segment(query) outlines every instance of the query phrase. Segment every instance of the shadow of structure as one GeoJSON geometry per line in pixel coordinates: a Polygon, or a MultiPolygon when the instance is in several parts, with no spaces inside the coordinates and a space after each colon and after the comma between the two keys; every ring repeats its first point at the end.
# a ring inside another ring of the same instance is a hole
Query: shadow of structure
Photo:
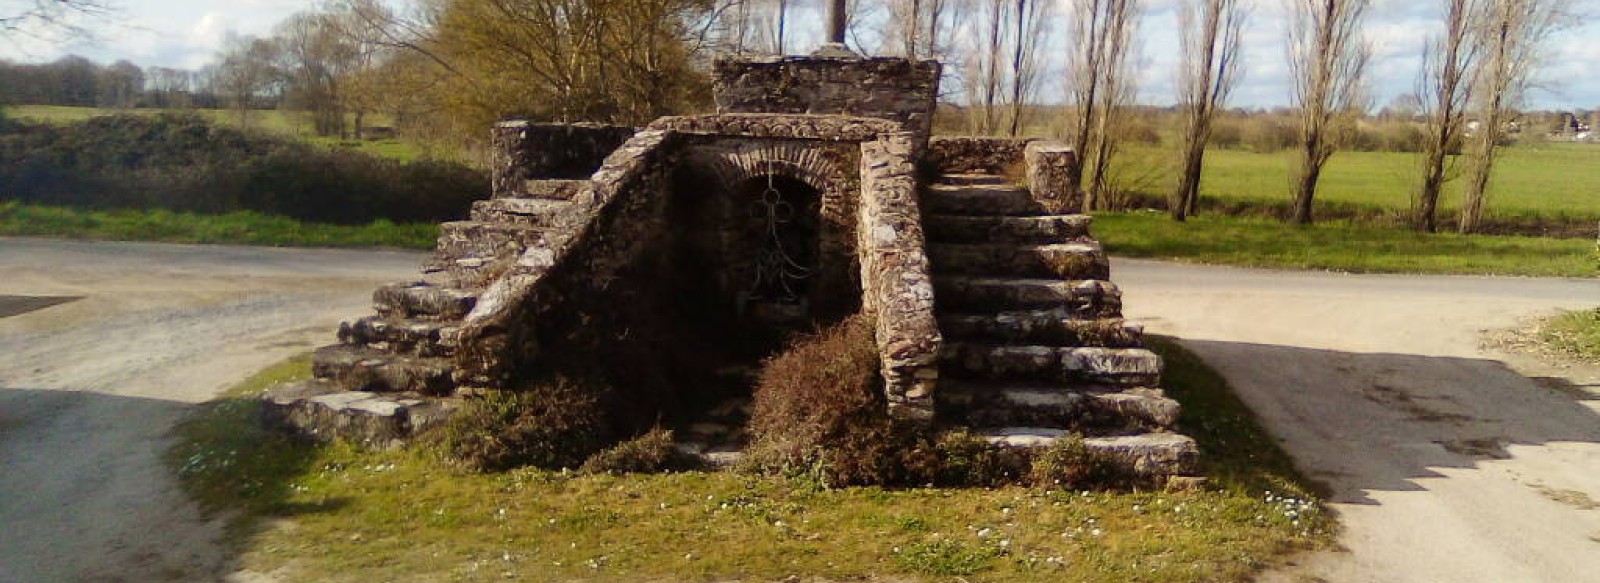
{"type": "MultiPolygon", "coordinates": [[[[165,459],[175,437],[171,429],[202,407],[221,406],[229,402],[198,404],[111,395],[85,391],[11,388],[0,387],[0,526],[0,583],[35,581],[188,581],[221,580],[235,565],[238,549],[228,544],[226,533],[230,515],[208,513],[186,494],[165,459]]],[[[292,477],[305,473],[306,467],[278,467],[269,475],[282,480],[261,480],[250,494],[254,504],[273,505],[283,515],[323,511],[338,504],[298,507],[288,504],[292,477]]],[[[217,452],[212,464],[235,452],[217,452]]],[[[310,454],[296,458],[309,464],[310,454]]]]}
{"type": "Polygon", "coordinates": [[[42,309],[83,299],[83,296],[28,296],[0,295],[0,318],[14,316],[42,309]]]}
{"type": "Polygon", "coordinates": [[[1531,379],[1494,360],[1379,353],[1369,354],[1269,345],[1203,340],[1180,340],[1181,344],[1220,372],[1288,452],[1304,474],[1327,485],[1334,503],[1376,504],[1370,491],[1423,491],[1418,479],[1443,477],[1439,469],[1479,467],[1483,461],[1510,458],[1512,446],[1540,446],[1560,442],[1600,444],[1600,387],[1581,387],[1556,378],[1531,379]]]}

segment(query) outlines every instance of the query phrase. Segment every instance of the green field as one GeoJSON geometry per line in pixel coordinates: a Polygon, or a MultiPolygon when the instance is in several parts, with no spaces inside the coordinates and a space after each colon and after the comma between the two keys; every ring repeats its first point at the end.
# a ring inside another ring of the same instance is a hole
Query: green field
{"type": "Polygon", "coordinates": [[[1263,267],[1385,273],[1413,273],[1593,277],[1598,273],[1593,240],[1513,236],[1463,235],[1451,233],[1425,234],[1403,229],[1330,221],[1307,227],[1290,225],[1269,218],[1203,215],[1182,223],[1171,221],[1163,212],[1131,212],[1097,214],[1093,231],[1109,253],[1119,256],[1263,267]]]}
{"type": "MultiPolygon", "coordinates": [[[[1490,215],[1503,217],[1588,218],[1600,219],[1600,144],[1535,143],[1505,148],[1495,171],[1489,202],[1490,215]]],[[[1420,160],[1417,154],[1389,152],[1339,152],[1331,159],[1321,178],[1317,201],[1327,203],[1342,203],[1399,212],[1410,209],[1412,194],[1420,175],[1420,160]]],[[[1202,198],[1261,204],[1287,204],[1290,198],[1291,173],[1297,163],[1295,151],[1262,154],[1238,149],[1215,149],[1208,151],[1201,191],[1202,198]]],[[[1178,154],[1166,148],[1142,146],[1128,148],[1122,155],[1123,174],[1173,177],[1178,154]]],[[[1459,185],[1451,183],[1441,204],[1441,216],[1454,213],[1459,185]]],[[[1169,178],[1158,178],[1142,189],[1163,197],[1172,186],[1169,178]]]]}
{"type": "MultiPolygon", "coordinates": [[[[252,110],[242,118],[238,111],[213,109],[110,109],[83,107],[30,105],[6,107],[6,115],[19,120],[39,123],[64,124],[83,121],[96,116],[116,114],[156,115],[162,113],[192,113],[218,124],[234,127],[246,126],[277,135],[328,147],[351,148],[365,153],[407,161],[418,159],[425,154],[425,150],[412,143],[396,139],[366,140],[342,140],[336,137],[317,136],[307,115],[300,112],[277,110],[252,110]]],[[[369,123],[384,125],[390,123],[388,116],[369,116],[369,123]]]]}

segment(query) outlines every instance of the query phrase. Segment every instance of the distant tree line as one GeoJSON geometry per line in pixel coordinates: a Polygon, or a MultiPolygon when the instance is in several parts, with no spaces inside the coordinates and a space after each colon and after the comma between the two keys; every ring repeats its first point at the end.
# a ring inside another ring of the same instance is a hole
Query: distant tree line
{"type": "Polygon", "coordinates": [[[220,106],[221,101],[211,89],[207,71],[197,72],[160,67],[142,68],[124,59],[108,65],[101,65],[79,56],[72,55],[45,64],[21,64],[0,60],[0,104],[23,105],[49,105],[116,108],[160,107],[165,108],[191,107],[212,108],[220,106]]]}

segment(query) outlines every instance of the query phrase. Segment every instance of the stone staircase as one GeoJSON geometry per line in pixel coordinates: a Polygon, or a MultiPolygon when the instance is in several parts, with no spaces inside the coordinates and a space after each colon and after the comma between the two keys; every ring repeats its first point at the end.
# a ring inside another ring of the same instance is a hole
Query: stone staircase
{"type": "Polygon", "coordinates": [[[1082,434],[1087,447],[1109,455],[1137,474],[1155,476],[1191,473],[1198,453],[1192,439],[1172,432],[1181,408],[1158,388],[1162,366],[1159,356],[1141,347],[1142,329],[1121,319],[1121,291],[1110,281],[1109,262],[1099,243],[1089,236],[1090,216],[1050,213],[1026,191],[993,174],[948,174],[926,188],[922,200],[923,219],[934,282],[938,325],[945,339],[935,416],[943,427],[966,427],[997,444],[1038,448],[1070,434],[1082,434]]]}
{"type": "Polygon", "coordinates": [[[422,417],[407,412],[428,408],[427,421],[445,418],[431,412],[440,405],[440,399],[457,395],[458,389],[473,384],[456,368],[457,332],[463,319],[471,312],[483,290],[514,263],[526,249],[539,243],[557,229],[555,217],[571,204],[570,199],[590,182],[586,180],[528,180],[528,198],[494,198],[474,202],[469,220],[443,223],[433,259],[425,267],[423,280],[386,284],[373,292],[374,315],[342,323],[338,333],[339,343],[317,349],[312,355],[313,380],[280,391],[273,398],[291,417],[297,414],[341,420],[333,430],[348,438],[386,446],[421,428],[422,417]],[[369,393],[358,400],[350,392],[369,393]]]}

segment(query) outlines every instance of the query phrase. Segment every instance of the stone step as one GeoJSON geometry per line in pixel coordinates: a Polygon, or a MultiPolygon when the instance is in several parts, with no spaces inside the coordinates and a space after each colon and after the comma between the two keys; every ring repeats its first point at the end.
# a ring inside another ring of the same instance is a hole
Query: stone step
{"type": "Polygon", "coordinates": [[[1160,357],[1149,350],[1138,348],[1068,347],[1028,345],[1003,345],[951,342],[944,345],[941,370],[951,378],[975,378],[1021,380],[1027,379],[1077,383],[1103,384],[1126,387],[1158,386],[1162,365],[1160,357]]]}
{"type": "Polygon", "coordinates": [[[431,271],[442,271],[449,275],[455,286],[463,288],[478,288],[485,287],[507,271],[529,247],[545,244],[545,228],[519,224],[472,221],[443,223],[434,259],[424,268],[431,271]]]}
{"type": "Polygon", "coordinates": [[[942,184],[955,185],[1002,185],[1011,184],[1012,180],[1004,176],[993,174],[969,173],[958,173],[954,174],[945,174],[938,177],[935,182],[942,184]]]}
{"type": "Polygon", "coordinates": [[[1089,239],[1089,232],[1093,218],[1088,215],[1047,215],[1026,217],[946,215],[935,214],[924,217],[924,224],[929,242],[942,243],[1056,243],[1089,239]]]}
{"type": "Polygon", "coordinates": [[[464,289],[432,285],[424,282],[403,282],[380,286],[373,294],[374,309],[381,316],[392,319],[411,319],[460,320],[471,311],[477,300],[477,292],[464,289]]]}
{"type": "Polygon", "coordinates": [[[451,260],[467,258],[492,259],[514,259],[530,246],[539,244],[544,241],[544,228],[517,224],[474,221],[455,221],[441,224],[435,255],[438,260],[451,260]]]}
{"type": "Polygon", "coordinates": [[[927,244],[926,249],[934,274],[945,273],[1023,277],[1056,278],[1071,280],[1108,280],[1110,275],[1109,261],[1097,241],[1050,244],[953,244],[945,243],[927,244]]]}
{"type": "Polygon", "coordinates": [[[350,322],[341,323],[338,333],[339,341],[346,344],[370,345],[386,349],[397,354],[413,354],[425,357],[451,356],[454,352],[454,334],[456,327],[453,322],[429,320],[391,319],[380,316],[369,316],[350,322]]]}
{"type": "Polygon", "coordinates": [[[580,191],[593,185],[589,179],[535,179],[525,181],[524,186],[524,192],[528,198],[565,201],[573,199],[580,191]]]}
{"type": "Polygon", "coordinates": [[[970,277],[943,275],[934,278],[936,308],[945,313],[984,311],[1041,309],[1063,309],[1080,319],[1090,319],[1120,317],[1121,292],[1114,283],[1099,280],[1064,281],[1056,279],[1002,278],[970,277]]]}
{"type": "Polygon", "coordinates": [[[1143,328],[1118,318],[1082,319],[1070,310],[1058,308],[1046,310],[1025,310],[984,313],[945,313],[938,316],[939,328],[944,338],[952,340],[975,340],[1063,346],[1132,347],[1141,346],[1143,328]]]}
{"type": "MultiPolygon", "coordinates": [[[[1153,432],[1133,435],[1082,438],[1086,449],[1106,457],[1133,476],[1149,479],[1193,474],[1197,468],[1199,452],[1196,442],[1189,437],[1172,433],[1153,432]]],[[[981,429],[978,433],[991,443],[1008,447],[1047,448],[1059,440],[1071,436],[1070,432],[1057,429],[1025,427],[981,429]]]]}
{"type": "Polygon", "coordinates": [[[926,214],[970,215],[975,216],[1033,216],[1049,214],[1044,206],[1034,199],[1026,188],[1005,184],[975,184],[969,185],[931,184],[924,189],[922,199],[922,211],[926,214]]]}
{"type": "Polygon", "coordinates": [[[966,381],[953,379],[940,383],[937,394],[938,417],[942,422],[987,427],[1010,426],[1046,427],[1102,435],[1115,432],[1160,430],[1173,428],[1181,411],[1181,406],[1158,389],[1143,387],[1130,388],[1094,385],[1069,386],[1053,383],[1036,383],[1005,381],[966,381]]]}
{"type": "Polygon", "coordinates": [[[452,377],[454,366],[450,359],[398,355],[371,347],[345,344],[321,347],[312,354],[312,370],[315,377],[329,381],[349,390],[379,392],[411,392],[435,396],[449,395],[456,386],[452,377]]]}
{"type": "Polygon", "coordinates": [[[270,425],[289,429],[308,438],[324,442],[340,439],[374,449],[395,449],[420,434],[441,426],[461,405],[456,398],[434,398],[408,394],[383,394],[360,391],[348,391],[328,381],[313,379],[272,387],[262,397],[264,417],[270,425]]]}
{"type": "Polygon", "coordinates": [[[500,198],[477,201],[473,203],[470,215],[472,221],[513,224],[534,227],[547,228],[555,224],[556,219],[562,211],[572,206],[571,202],[564,200],[555,200],[532,198],[500,198]]]}

